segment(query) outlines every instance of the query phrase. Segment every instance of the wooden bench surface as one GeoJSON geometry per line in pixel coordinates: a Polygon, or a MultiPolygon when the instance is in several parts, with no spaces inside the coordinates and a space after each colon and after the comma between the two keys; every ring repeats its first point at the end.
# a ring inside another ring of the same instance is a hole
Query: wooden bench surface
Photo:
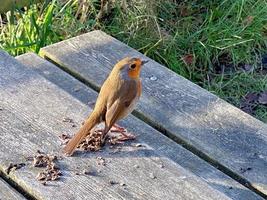
{"type": "MultiPolygon", "coordinates": [[[[201,159],[182,147],[155,130],[151,128],[143,134],[138,134],[138,139],[140,139],[150,146],[159,153],[197,175],[207,182],[210,186],[224,193],[232,199],[244,199],[248,197],[251,199],[259,199],[260,197],[256,195],[243,186],[227,176],[201,159]]],[[[39,74],[85,104],[87,104],[90,99],[95,99],[97,94],[89,89],[72,77],[50,63],[33,54],[30,53],[17,57],[20,62],[29,67],[31,67],[39,74]]],[[[136,118],[131,116],[124,120],[122,124],[133,130],[140,126],[142,127],[147,125],[132,124],[133,122],[138,121],[136,118]]],[[[139,129],[133,132],[138,133],[139,129]]]]}
{"type": "Polygon", "coordinates": [[[122,58],[128,56],[135,56],[150,60],[143,68],[143,94],[134,114],[162,132],[177,142],[184,145],[188,149],[218,168],[225,173],[266,197],[267,197],[267,126],[262,122],[252,117],[182,77],[177,75],[171,71],[124,44],[100,31],[95,31],[52,45],[46,47],[41,50],[41,55],[45,58],[55,63],[74,76],[94,89],[98,90],[115,63],[122,58]]]}
{"type": "Polygon", "coordinates": [[[0,200],[26,200],[26,198],[25,198],[15,190],[3,180],[0,177],[0,200]]]}
{"type": "MultiPolygon", "coordinates": [[[[175,154],[186,152],[176,144],[143,122],[133,117],[130,117],[122,123],[131,131],[138,135],[138,139],[133,142],[129,142],[122,146],[119,152],[106,146],[103,151],[92,153],[77,152],[74,157],[65,157],[58,162],[64,176],[60,181],[49,182],[46,187],[34,179],[40,170],[33,167],[30,162],[26,162],[26,166],[9,174],[5,174],[36,199],[166,199],[230,199],[227,195],[213,188],[201,179],[175,162],[175,154]],[[75,175],[76,171],[80,172],[88,168],[97,174],[93,175],[75,175]],[[99,165],[97,161],[99,157],[105,158],[106,166],[99,165]],[[141,143],[142,147],[136,147],[135,143],[141,143]],[[119,183],[111,185],[110,180],[119,183]]],[[[73,133],[77,131],[80,124],[91,110],[74,94],[66,90],[86,92],[87,97],[96,98],[96,93],[65,73],[58,71],[55,75],[71,87],[66,89],[50,81],[48,77],[43,76],[32,68],[20,64],[14,59],[1,51],[0,56],[0,119],[1,123],[0,128],[0,169],[3,174],[9,163],[18,163],[25,162],[25,157],[34,155],[38,150],[48,153],[58,155],[61,148],[61,142],[58,136],[64,133],[73,133]],[[65,116],[74,119],[75,127],[71,124],[62,121],[65,116]]],[[[253,199],[261,199],[249,190],[244,192],[253,199]]],[[[42,73],[48,76],[51,71],[45,69],[42,73]]],[[[219,180],[214,180],[214,184],[218,184],[219,180]]],[[[192,160],[197,159],[191,154],[192,160]]],[[[243,190],[242,186],[236,189],[243,190]]],[[[33,57],[30,62],[34,63],[33,57]]]]}

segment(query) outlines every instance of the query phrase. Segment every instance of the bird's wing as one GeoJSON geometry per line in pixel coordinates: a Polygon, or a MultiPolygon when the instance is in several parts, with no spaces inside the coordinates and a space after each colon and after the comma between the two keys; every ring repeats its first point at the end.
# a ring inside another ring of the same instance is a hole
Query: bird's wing
{"type": "Polygon", "coordinates": [[[109,106],[108,104],[105,120],[106,118],[106,125],[110,126],[110,127],[118,120],[122,118],[129,113],[126,111],[131,108],[130,107],[131,103],[135,100],[137,96],[139,96],[138,88],[138,84],[131,82],[133,83],[128,83],[121,87],[116,96],[119,98],[114,98],[114,102],[110,102],[109,106]]]}

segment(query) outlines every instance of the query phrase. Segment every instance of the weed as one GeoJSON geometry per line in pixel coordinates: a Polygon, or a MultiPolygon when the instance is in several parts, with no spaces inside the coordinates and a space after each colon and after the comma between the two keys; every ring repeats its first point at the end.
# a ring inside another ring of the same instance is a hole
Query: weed
{"type": "MultiPolygon", "coordinates": [[[[222,0],[203,0],[176,1],[168,0],[149,1],[143,0],[125,0],[113,1],[105,7],[105,11],[100,12],[101,4],[99,0],[57,0],[49,3],[33,5],[28,8],[18,9],[1,16],[0,27],[0,47],[4,49],[13,55],[18,55],[30,51],[38,52],[41,47],[99,28],[104,31],[166,66],[181,75],[187,78],[235,105],[240,107],[240,101],[246,94],[250,92],[267,90],[266,78],[261,61],[262,55],[266,54],[267,20],[267,0],[222,0]]],[[[254,114],[258,118],[267,122],[267,107],[263,106],[258,106],[254,114]]]]}

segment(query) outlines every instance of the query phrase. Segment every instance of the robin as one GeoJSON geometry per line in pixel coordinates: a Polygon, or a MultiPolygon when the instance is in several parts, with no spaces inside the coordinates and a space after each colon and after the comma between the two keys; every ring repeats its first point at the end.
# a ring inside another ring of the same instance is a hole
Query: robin
{"type": "Polygon", "coordinates": [[[131,113],[135,106],[141,94],[142,89],[141,85],[140,74],[142,66],[149,61],[143,61],[139,58],[132,58],[126,57],[117,63],[113,68],[107,79],[105,81],[102,86],[95,105],[94,109],[83,125],[80,129],[68,143],[64,148],[63,152],[68,155],[72,155],[75,149],[86,136],[89,135],[91,130],[99,123],[104,122],[105,126],[102,132],[101,139],[102,146],[105,142],[106,136],[109,131],[114,124],[119,120],[125,117],[131,113]]]}

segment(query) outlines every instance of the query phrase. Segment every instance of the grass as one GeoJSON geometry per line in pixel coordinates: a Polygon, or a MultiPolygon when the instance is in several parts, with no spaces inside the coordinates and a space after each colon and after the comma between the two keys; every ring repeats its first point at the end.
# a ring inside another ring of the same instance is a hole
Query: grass
{"type": "MultiPolygon", "coordinates": [[[[83,0],[55,1],[34,5],[26,9],[18,9],[5,15],[2,14],[0,38],[0,47],[15,56],[30,51],[39,52],[41,47],[81,34],[96,29],[100,29],[106,32],[166,66],[229,102],[239,107],[241,99],[249,92],[259,92],[267,90],[266,69],[262,64],[262,56],[266,54],[267,22],[267,0],[261,0],[201,0],[193,0],[177,2],[172,0],[160,0],[156,1],[134,0],[129,1],[121,0],[111,4],[100,20],[99,16],[100,0],[83,0]]],[[[267,122],[267,107],[260,104],[252,114],[262,121],[267,122]]]]}

